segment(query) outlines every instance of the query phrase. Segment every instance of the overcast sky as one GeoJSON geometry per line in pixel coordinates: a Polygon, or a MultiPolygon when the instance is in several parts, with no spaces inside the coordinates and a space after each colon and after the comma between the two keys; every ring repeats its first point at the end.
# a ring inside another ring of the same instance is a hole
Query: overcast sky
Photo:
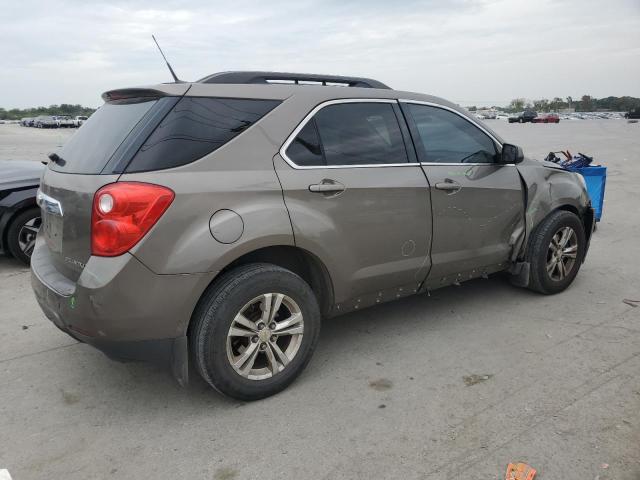
{"type": "Polygon", "coordinates": [[[538,98],[622,95],[640,96],[640,0],[460,0],[456,1],[346,0],[245,1],[219,2],[208,0],[99,1],[83,0],[4,0],[0,13],[0,108],[24,107],[64,103],[99,106],[101,93],[108,89],[170,81],[170,77],[149,35],[154,32],[178,75],[184,80],[195,80],[213,72],[229,70],[271,70],[367,76],[381,80],[394,88],[434,94],[464,105],[505,105],[514,97],[538,98]]]}

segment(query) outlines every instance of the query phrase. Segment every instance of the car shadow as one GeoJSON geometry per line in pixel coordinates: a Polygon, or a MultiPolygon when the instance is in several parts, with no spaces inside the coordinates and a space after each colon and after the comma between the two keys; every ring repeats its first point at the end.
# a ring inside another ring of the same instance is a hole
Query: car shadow
{"type": "MultiPolygon", "coordinates": [[[[455,286],[444,288],[431,293],[413,296],[325,320],[323,324],[320,341],[310,365],[297,381],[283,392],[260,402],[281,402],[283,397],[299,398],[305,396],[305,388],[317,388],[316,382],[322,382],[323,372],[345,369],[345,357],[355,354],[350,350],[367,335],[367,349],[383,351],[390,336],[404,335],[425,336],[441,328],[460,311],[469,312],[482,309],[482,304],[489,302],[499,302],[508,297],[520,296],[524,298],[535,294],[527,290],[514,288],[502,277],[498,275],[487,279],[474,280],[455,286]]],[[[109,389],[110,405],[121,403],[139,405],[146,409],[149,404],[158,404],[158,398],[162,399],[160,408],[171,410],[177,406],[195,411],[207,408],[222,412],[251,404],[227,398],[211,389],[200,377],[194,367],[190,366],[189,384],[184,388],[179,386],[166,369],[143,363],[118,363],[105,358],[95,358],[100,353],[87,346],[80,345],[76,348],[84,349],[87,355],[90,349],[94,365],[99,371],[100,387],[96,384],[93,388],[99,388],[102,393],[109,389]]],[[[134,415],[135,409],[119,414],[134,415]]]]}
{"type": "Polygon", "coordinates": [[[4,253],[0,253],[0,276],[4,273],[12,273],[18,270],[28,270],[29,266],[26,265],[20,261],[15,258],[8,255],[4,253]]]}

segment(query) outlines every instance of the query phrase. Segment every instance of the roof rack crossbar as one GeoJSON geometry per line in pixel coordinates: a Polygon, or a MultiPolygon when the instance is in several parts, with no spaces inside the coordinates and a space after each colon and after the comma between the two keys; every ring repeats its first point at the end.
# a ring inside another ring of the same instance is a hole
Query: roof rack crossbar
{"type": "Polygon", "coordinates": [[[283,81],[288,81],[300,86],[301,82],[316,82],[326,87],[328,83],[335,84],[341,84],[351,87],[389,89],[391,88],[376,80],[367,78],[327,75],[278,72],[246,71],[231,71],[212,74],[197,81],[197,83],[234,84],[268,84],[272,82],[283,81]]]}

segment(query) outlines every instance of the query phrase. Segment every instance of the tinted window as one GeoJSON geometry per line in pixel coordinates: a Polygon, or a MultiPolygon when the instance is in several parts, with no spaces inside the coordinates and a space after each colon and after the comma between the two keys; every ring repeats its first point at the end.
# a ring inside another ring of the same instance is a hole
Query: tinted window
{"type": "Polygon", "coordinates": [[[125,171],[130,172],[165,169],[190,163],[214,151],[251,126],[280,103],[279,101],[242,99],[183,97],[162,121],[140,149],[125,171]]]}
{"type": "Polygon", "coordinates": [[[475,125],[456,114],[440,108],[414,104],[408,104],[408,108],[415,122],[426,156],[426,162],[449,163],[493,163],[496,158],[496,149],[493,140],[475,125]]]}
{"type": "Polygon", "coordinates": [[[322,153],[315,123],[315,120],[311,119],[298,134],[294,140],[287,149],[286,154],[293,162],[300,166],[315,166],[324,165],[324,158],[322,153]]]}
{"type": "Polygon", "coordinates": [[[156,103],[156,100],[136,103],[120,104],[103,104],[64,145],[58,154],[64,161],[49,164],[53,170],[71,173],[94,174],[100,173],[115,151],[135,126],[156,103]]]}
{"type": "Polygon", "coordinates": [[[403,139],[397,119],[391,104],[385,103],[344,103],[327,106],[321,109],[314,117],[316,133],[312,129],[313,122],[309,122],[296,138],[287,151],[288,156],[295,162],[303,161],[305,165],[356,165],[404,163],[408,161],[403,139]],[[315,145],[316,135],[320,137],[322,157],[320,151],[315,145]],[[289,152],[296,154],[297,158],[290,156],[289,152]]]}
{"type": "Polygon", "coordinates": [[[315,118],[327,165],[357,165],[406,163],[408,159],[399,125],[391,104],[387,103],[342,103],[328,106],[322,109],[316,114],[315,118]]]}

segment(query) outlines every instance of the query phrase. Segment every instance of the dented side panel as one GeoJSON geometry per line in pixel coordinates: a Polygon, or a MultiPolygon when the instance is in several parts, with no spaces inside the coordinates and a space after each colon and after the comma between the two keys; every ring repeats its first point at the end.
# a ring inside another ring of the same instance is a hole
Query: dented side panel
{"type": "Polygon", "coordinates": [[[513,234],[523,230],[523,215],[524,207],[521,180],[514,165],[482,164],[461,164],[454,165],[421,164],[431,184],[431,193],[433,217],[433,241],[431,251],[433,266],[427,281],[429,288],[433,288],[488,273],[489,267],[507,268],[510,256],[518,237],[513,234]],[[459,185],[459,189],[454,191],[437,189],[442,183],[459,185]]]}
{"type": "Polygon", "coordinates": [[[326,266],[331,276],[335,295],[336,309],[342,312],[416,291],[429,271],[429,248],[431,241],[431,210],[428,185],[426,178],[418,165],[362,168],[317,169],[295,169],[276,154],[274,164],[283,189],[285,201],[292,222],[296,245],[315,254],[326,266]],[[323,193],[310,191],[310,185],[330,181],[344,186],[344,191],[323,193]]]}
{"type": "Polygon", "coordinates": [[[526,188],[526,208],[525,213],[526,227],[518,241],[520,248],[514,250],[512,260],[517,261],[523,259],[529,236],[542,221],[553,211],[561,208],[573,210],[578,213],[585,225],[585,231],[589,239],[592,228],[592,218],[589,222],[589,213],[590,201],[587,191],[578,174],[562,169],[551,163],[526,159],[516,167],[526,188]]]}

